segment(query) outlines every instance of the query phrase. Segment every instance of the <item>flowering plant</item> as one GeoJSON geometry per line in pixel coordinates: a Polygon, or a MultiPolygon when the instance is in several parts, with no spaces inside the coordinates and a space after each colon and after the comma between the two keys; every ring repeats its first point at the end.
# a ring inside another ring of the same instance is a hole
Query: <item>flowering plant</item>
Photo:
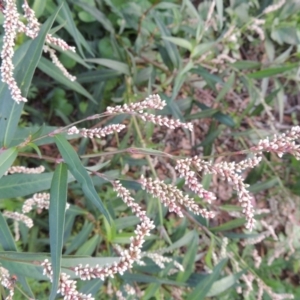
{"type": "MultiPolygon", "coordinates": [[[[22,3],[23,17],[19,13],[15,0],[5,0],[2,9],[4,20],[4,32],[1,59],[0,140],[0,191],[2,199],[22,198],[22,206],[15,210],[4,209],[0,214],[0,241],[2,249],[0,256],[0,280],[7,293],[6,299],[12,299],[18,286],[28,299],[33,297],[25,277],[51,281],[50,299],[55,299],[57,292],[65,299],[95,299],[94,283],[98,290],[106,279],[127,278],[121,289],[113,291],[118,299],[125,299],[124,295],[132,298],[136,293],[140,299],[145,291],[133,285],[130,276],[133,268],[143,268],[151,260],[161,271],[163,277],[176,276],[178,287],[190,274],[184,271],[193,269],[193,263],[188,262],[189,255],[196,259],[199,236],[191,231],[173,243],[166,230],[163,218],[168,215],[173,220],[188,219],[194,227],[209,235],[219,227],[212,224],[222,212],[217,203],[219,196],[209,185],[204,184],[203,180],[212,176],[231,187],[239,206],[236,214],[248,235],[265,221],[257,222],[261,217],[261,211],[255,204],[255,199],[245,180],[245,173],[261,164],[266,152],[275,154],[280,158],[286,153],[300,161],[300,126],[293,126],[284,133],[260,139],[256,145],[251,145],[247,150],[232,152],[231,155],[244,155],[243,159],[231,161],[220,153],[221,161],[214,161],[212,156],[195,155],[187,158],[181,155],[174,155],[160,150],[146,148],[144,141],[141,148],[131,147],[92,154],[77,155],[73,141],[90,141],[95,145],[95,140],[105,140],[114,134],[115,140],[128,129],[128,118],[136,125],[137,135],[141,134],[138,126],[139,122],[182,132],[189,137],[194,134],[195,122],[186,122],[179,118],[169,117],[158,113],[169,107],[159,94],[144,94],[144,100],[106,107],[104,112],[90,115],[78,121],[70,122],[65,126],[41,128],[35,131],[22,129],[19,125],[24,105],[30,105],[27,95],[35,70],[42,58],[42,53],[48,54],[52,62],[68,83],[76,81],[76,77],[70,74],[59,60],[54,48],[75,55],[75,47],[68,45],[64,40],[49,33],[51,27],[60,10],[68,10],[66,2],[61,4],[51,18],[41,25],[26,0],[22,3]],[[112,174],[104,169],[110,161],[104,159],[98,164],[88,165],[85,160],[97,157],[111,158],[119,154],[140,155],[148,161],[150,168],[144,167],[138,177],[127,176],[125,167],[122,173],[112,174]],[[46,224],[48,252],[32,253],[24,251],[26,236],[41,219],[44,209],[49,211],[49,220],[46,224]],[[78,241],[70,235],[76,219],[83,216],[92,220],[90,224],[84,226],[78,235],[78,241]],[[185,259],[171,258],[166,253],[176,251],[184,241],[192,245],[185,259]],[[158,174],[153,161],[158,158],[166,165],[173,177],[173,182],[158,174]],[[18,165],[19,157],[41,158],[46,164],[32,167],[18,165]],[[40,147],[54,143],[59,155],[51,157],[42,154],[40,147]],[[170,243],[169,247],[153,247],[154,232],[170,243]],[[19,33],[31,38],[15,52],[15,42],[19,33]],[[83,128],[77,124],[96,121],[103,124],[112,119],[108,125],[83,128]],[[104,247],[111,253],[110,257],[90,257],[94,251],[100,252],[104,247]],[[88,244],[94,250],[80,249],[80,240],[91,234],[88,244]],[[100,197],[99,187],[114,194],[112,204],[109,196],[100,197]],[[10,218],[13,222],[14,238],[7,223],[10,218]],[[78,193],[87,202],[82,205],[77,202],[78,193]],[[115,238],[125,228],[127,235],[115,238]],[[38,154],[27,153],[27,149],[34,149],[38,154]],[[130,226],[122,225],[123,219],[128,220],[130,226]],[[149,209],[155,202],[158,210],[149,209]],[[92,283],[80,286],[85,280],[92,283]],[[127,246],[117,245],[119,240],[127,246]],[[126,215],[117,214],[118,209],[126,215]],[[68,256],[76,250],[76,255],[68,256]]],[[[245,275],[233,256],[234,252],[226,248],[229,240],[224,238],[220,240],[220,254],[213,254],[214,272],[205,279],[210,280],[224,268],[227,256],[232,260],[234,281],[243,280],[246,286],[246,294],[250,293],[252,282],[257,280],[259,299],[265,291],[275,299],[293,299],[292,294],[278,294],[252,273],[245,275]]],[[[204,29],[212,17],[215,5],[212,1],[204,29]]],[[[262,258],[254,251],[255,267],[259,267],[262,258]]],[[[197,299],[200,288],[195,288],[190,299],[197,299]]],[[[82,93],[86,93],[80,83],[74,86],[82,93]]],[[[175,285],[175,281],[170,280],[165,283],[175,285]]],[[[271,236],[277,234],[268,228],[271,236]]],[[[270,7],[265,13],[273,12],[270,7]]],[[[276,10],[283,4],[278,3],[276,10]]]]}

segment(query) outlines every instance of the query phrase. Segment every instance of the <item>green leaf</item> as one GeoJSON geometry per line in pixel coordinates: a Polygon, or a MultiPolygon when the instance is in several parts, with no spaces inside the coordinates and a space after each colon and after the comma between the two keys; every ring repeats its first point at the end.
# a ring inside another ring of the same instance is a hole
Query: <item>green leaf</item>
{"type": "Polygon", "coordinates": [[[259,182],[250,186],[248,189],[251,193],[257,193],[271,188],[276,185],[278,185],[278,178],[274,178],[261,182],[259,182]]]}
{"type": "Polygon", "coordinates": [[[107,80],[119,77],[121,74],[119,71],[106,69],[101,69],[103,70],[90,71],[83,73],[77,76],[77,81],[81,83],[87,83],[96,82],[107,81],[107,80]]]}
{"type": "Polygon", "coordinates": [[[219,23],[220,24],[219,29],[222,29],[223,27],[223,13],[224,9],[223,4],[223,0],[216,0],[216,7],[218,15],[218,19],[219,23]]]}
{"type": "Polygon", "coordinates": [[[130,70],[128,65],[122,62],[117,61],[110,59],[100,58],[96,58],[94,59],[86,59],[87,62],[94,63],[107,67],[111,69],[119,72],[126,75],[130,75],[130,70]]]}
{"type": "Polygon", "coordinates": [[[87,255],[91,256],[95,250],[96,248],[99,244],[101,240],[99,235],[95,234],[87,241],[83,244],[81,246],[76,252],[76,255],[87,255]]]}
{"type": "MultiPolygon", "coordinates": [[[[53,175],[53,171],[48,173],[36,174],[14,174],[4,177],[0,179],[0,199],[14,198],[27,196],[31,194],[47,190],[50,188],[53,175]]],[[[71,173],[68,173],[68,182],[71,182],[75,180],[71,173]]]]}
{"type": "Polygon", "coordinates": [[[39,280],[49,280],[44,274],[43,276],[42,266],[32,263],[24,262],[9,260],[2,260],[1,258],[1,265],[5,268],[9,270],[11,274],[16,274],[19,278],[19,274],[27,278],[33,278],[39,280]]]}
{"type": "MultiPolygon", "coordinates": [[[[181,59],[177,48],[175,45],[170,42],[166,40],[163,41],[165,52],[164,50],[165,55],[167,55],[169,59],[172,63],[173,68],[179,68],[181,59]]],[[[171,37],[171,34],[168,28],[164,25],[160,16],[157,12],[154,16],[155,21],[163,37],[171,37]]]]}
{"type": "Polygon", "coordinates": [[[188,249],[183,260],[182,264],[184,268],[184,272],[179,272],[176,279],[180,282],[185,282],[190,276],[193,272],[195,267],[195,258],[198,250],[198,246],[199,238],[197,233],[195,232],[197,231],[193,231],[193,234],[194,236],[191,242],[188,247],[188,249]]]}
{"type": "Polygon", "coordinates": [[[115,220],[114,221],[116,230],[118,231],[130,227],[137,225],[140,221],[138,217],[134,216],[129,216],[127,217],[122,217],[115,220]]]}
{"type": "Polygon", "coordinates": [[[222,88],[215,100],[215,102],[218,102],[223,99],[226,95],[231,89],[235,81],[235,73],[232,73],[227,80],[227,81],[222,88]]]}
{"type": "Polygon", "coordinates": [[[57,146],[62,156],[70,171],[79,183],[81,184],[82,190],[85,196],[102,212],[106,219],[110,222],[110,217],[94,187],[92,180],[84,167],[81,162],[77,154],[73,148],[66,139],[66,138],[61,135],[56,135],[54,138],[57,146]]]}
{"type": "Polygon", "coordinates": [[[3,249],[7,251],[17,251],[17,247],[13,238],[10,230],[8,226],[6,221],[1,212],[0,213],[0,243],[3,249]]]}
{"type": "Polygon", "coordinates": [[[106,30],[112,34],[114,34],[114,28],[112,24],[109,19],[105,16],[105,14],[100,11],[95,7],[82,2],[77,0],[78,1],[74,1],[75,4],[83,9],[95,18],[106,30]]]}
{"type": "Polygon", "coordinates": [[[80,293],[87,294],[85,295],[91,294],[95,297],[96,295],[99,291],[104,283],[105,282],[99,279],[94,279],[85,283],[79,290],[80,293]]]}
{"type": "Polygon", "coordinates": [[[59,3],[63,4],[62,9],[57,18],[57,20],[59,23],[64,25],[66,30],[67,30],[74,39],[78,48],[79,52],[80,53],[82,57],[84,57],[84,53],[82,47],[82,46],[93,56],[94,56],[93,52],[90,46],[86,40],[77,28],[73,17],[72,12],[69,7],[67,2],[63,0],[58,0],[59,3]]]}
{"type": "MultiPolygon", "coordinates": [[[[46,35],[51,27],[60,8],[58,7],[55,14],[50,17],[41,28],[38,37],[26,44],[21,46],[15,53],[16,59],[14,62],[16,76],[15,77],[17,83],[21,90],[22,95],[26,98],[31,83],[34,72],[40,59],[44,44],[46,35]]],[[[23,109],[24,103],[17,104],[12,98],[6,84],[2,83],[0,85],[0,109],[1,113],[0,120],[0,147],[5,145],[6,149],[10,144],[16,129],[23,109]]]]}
{"type": "Polygon", "coordinates": [[[185,235],[170,246],[162,250],[165,252],[172,252],[176,249],[177,249],[183,246],[189,245],[193,239],[195,235],[193,231],[191,231],[185,234],[185,235]]]}
{"type": "Polygon", "coordinates": [[[284,72],[289,71],[300,66],[299,65],[295,63],[290,65],[279,67],[273,68],[269,68],[265,69],[255,72],[248,74],[247,75],[248,78],[255,79],[260,79],[269,77],[280,74],[283,75],[284,72]]]}
{"type": "Polygon", "coordinates": [[[223,268],[226,264],[227,263],[227,259],[225,259],[218,263],[218,264],[214,269],[212,273],[201,281],[196,287],[193,292],[189,295],[189,300],[200,300],[205,299],[212,286],[216,281],[220,274],[223,268]]]}
{"type": "Polygon", "coordinates": [[[299,44],[298,31],[297,27],[287,26],[286,27],[274,28],[273,29],[271,32],[271,38],[275,41],[280,45],[283,45],[284,43],[292,45],[296,45],[299,44]]]}
{"type": "Polygon", "coordinates": [[[38,18],[42,15],[46,5],[46,1],[42,0],[35,0],[32,6],[33,11],[34,10],[36,18],[38,18]]]}
{"type": "Polygon", "coordinates": [[[97,103],[96,101],[90,93],[77,82],[75,81],[70,81],[67,77],[63,75],[62,71],[49,60],[45,58],[42,57],[39,62],[38,67],[38,68],[46,74],[54,79],[58,82],[64,85],[72,90],[77,92],[86,97],[90,100],[96,104],[97,103]]]}
{"type": "Polygon", "coordinates": [[[206,296],[209,297],[213,297],[218,295],[230,288],[233,287],[244,272],[245,271],[241,271],[241,272],[227,276],[215,282],[214,282],[206,296]]]}
{"type": "Polygon", "coordinates": [[[254,69],[258,68],[262,65],[258,62],[254,61],[242,60],[244,61],[238,61],[231,64],[232,67],[239,70],[243,70],[254,69]]]}
{"type": "Polygon", "coordinates": [[[218,112],[212,117],[221,123],[229,127],[234,127],[236,125],[232,118],[231,117],[231,116],[224,114],[220,112],[218,112]]]}
{"type": "Polygon", "coordinates": [[[127,272],[123,275],[124,280],[126,280],[126,282],[134,282],[153,283],[166,284],[178,286],[185,286],[185,284],[180,282],[178,282],[171,280],[163,279],[152,276],[141,274],[135,274],[127,272]]]}
{"type": "Polygon", "coordinates": [[[211,239],[208,250],[205,256],[205,262],[207,267],[212,268],[213,266],[212,261],[212,257],[213,253],[215,250],[215,239],[213,235],[211,238],[211,239]]]}
{"type": "Polygon", "coordinates": [[[218,109],[206,109],[202,111],[191,115],[186,116],[186,120],[190,120],[206,118],[210,118],[218,112],[218,109]]]}
{"type": "Polygon", "coordinates": [[[12,147],[2,152],[0,152],[0,178],[2,177],[11,165],[12,165],[18,154],[18,151],[16,147],[12,147]]]}
{"type": "Polygon", "coordinates": [[[86,222],[83,227],[81,231],[74,237],[71,243],[66,250],[64,254],[66,255],[71,253],[77,249],[82,245],[85,243],[93,229],[94,225],[93,223],[88,223],[86,222]]]}
{"type": "Polygon", "coordinates": [[[52,286],[51,290],[50,299],[55,299],[57,293],[59,280],[59,276],[61,267],[61,259],[63,243],[64,226],[65,220],[65,215],[67,196],[67,164],[62,163],[57,166],[52,179],[50,193],[49,218],[50,241],[51,259],[53,274],[52,286]]]}
{"type": "Polygon", "coordinates": [[[204,68],[200,66],[196,67],[198,68],[192,70],[191,72],[199,75],[206,81],[209,87],[215,91],[217,91],[216,86],[216,84],[219,84],[224,85],[224,83],[222,79],[218,76],[210,73],[209,71],[204,68]]]}
{"type": "Polygon", "coordinates": [[[239,227],[245,224],[245,218],[239,218],[232,220],[223,224],[222,225],[210,228],[209,228],[211,232],[217,232],[224,231],[239,227]]]}
{"type": "Polygon", "coordinates": [[[181,38],[174,37],[168,36],[162,36],[162,39],[169,41],[174,44],[178,46],[182,47],[189,50],[190,52],[192,49],[192,45],[188,40],[181,38]]]}
{"type": "Polygon", "coordinates": [[[216,44],[216,42],[206,42],[208,43],[203,43],[198,45],[192,50],[191,57],[193,58],[198,57],[206,53],[212,49],[216,44]]]}

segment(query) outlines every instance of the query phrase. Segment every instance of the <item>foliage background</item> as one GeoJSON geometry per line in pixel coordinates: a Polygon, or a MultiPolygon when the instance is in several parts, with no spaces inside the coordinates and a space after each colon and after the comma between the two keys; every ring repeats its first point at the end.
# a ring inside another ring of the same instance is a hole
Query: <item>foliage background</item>
{"type": "MultiPolygon", "coordinates": [[[[66,68],[77,77],[77,81],[69,82],[44,54],[38,62],[28,93],[29,103],[24,107],[18,128],[10,146],[16,145],[28,135],[41,136],[57,127],[65,126],[94,114],[103,112],[108,105],[134,102],[154,93],[160,94],[167,102],[167,108],[161,113],[186,121],[193,121],[196,128],[192,139],[183,131],[170,132],[125,116],[106,119],[101,125],[124,121],[128,128],[125,134],[102,141],[84,139],[71,141],[85,167],[96,164],[102,173],[113,178],[121,178],[124,185],[136,192],[135,199],[146,206],[148,215],[154,219],[157,229],[146,242],[143,251],[160,251],[181,263],[186,270],[168,276],[172,263],[162,270],[148,258],[146,266],[135,266],[132,271],[104,282],[97,280],[77,283],[82,292],[91,293],[98,299],[108,299],[119,290],[124,291],[125,284],[130,284],[143,294],[142,299],[256,299],[259,282],[263,282],[277,293],[290,293],[299,298],[299,199],[300,163],[287,155],[281,159],[267,154],[261,165],[247,174],[246,181],[256,198],[256,207],[270,210],[269,214],[257,214],[257,227],[251,233],[244,229],[239,207],[232,190],[208,176],[203,179],[203,184],[212,188],[221,196],[215,206],[221,213],[210,224],[200,217],[190,214],[180,220],[161,206],[157,200],[146,196],[134,180],[139,178],[144,167],[149,174],[148,155],[127,153],[127,147],[149,148],[183,156],[202,155],[216,160],[224,155],[234,161],[239,161],[239,155],[229,155],[252,146],[261,138],[299,124],[299,16],[300,2],[289,0],[279,9],[269,13],[263,12],[273,1],[173,1],[68,0],[59,12],[50,31],[77,48],[77,54],[63,53],[58,56],[66,68]],[[241,276],[250,272],[258,280],[247,295],[247,285],[241,276]],[[256,269],[252,253],[256,249],[263,260],[260,267],[256,269]],[[278,251],[280,254],[271,264],[267,263],[278,251]],[[225,236],[229,242],[224,251],[225,236]],[[121,154],[115,153],[117,149],[125,151],[121,154]],[[242,294],[237,293],[238,288],[244,289],[242,294]],[[254,246],[253,239],[261,240],[254,246]]],[[[117,255],[113,244],[127,245],[137,221],[102,178],[91,177],[105,207],[113,218],[110,225],[95,206],[86,201],[79,184],[69,175],[68,202],[72,204],[65,217],[62,266],[65,271],[78,262],[103,264],[113,261],[117,255]]],[[[28,277],[29,284],[36,299],[44,299],[51,285],[41,276],[41,268],[34,265],[35,260],[44,259],[50,251],[48,212],[32,214],[35,226],[29,230],[20,224],[21,239],[15,243],[20,254],[11,253],[16,263],[10,264],[2,245],[1,263],[11,271],[28,277]]],[[[0,180],[1,209],[18,211],[27,195],[50,188],[52,174],[59,152],[50,137],[36,143],[43,158],[42,163],[34,146],[26,148],[17,158],[15,165],[38,166],[41,162],[47,169],[42,182],[33,177],[16,188],[11,187],[12,182],[4,177],[0,180]]],[[[61,1],[28,1],[42,24],[50,18],[61,1]]],[[[167,162],[157,160],[156,171],[160,178],[171,181],[173,177],[167,162]]],[[[16,43],[23,53],[28,39],[20,33],[16,43]]],[[[18,285],[27,295],[31,295],[29,288],[21,279],[18,285]]],[[[96,122],[86,121],[80,125],[87,128],[94,126],[96,122]]],[[[16,299],[24,299],[21,291],[16,291],[16,299]]],[[[276,299],[264,292],[263,299],[276,299]]],[[[184,182],[176,178],[176,184],[181,188],[184,182]]],[[[20,57],[20,69],[24,62],[20,57]]]]}

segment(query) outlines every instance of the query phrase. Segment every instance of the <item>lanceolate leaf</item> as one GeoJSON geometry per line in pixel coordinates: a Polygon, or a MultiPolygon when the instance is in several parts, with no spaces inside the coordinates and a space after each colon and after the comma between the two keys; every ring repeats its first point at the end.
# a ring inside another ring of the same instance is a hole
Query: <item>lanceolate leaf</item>
{"type": "Polygon", "coordinates": [[[214,269],[212,273],[200,282],[189,297],[190,300],[200,300],[205,299],[206,296],[210,290],[214,282],[216,282],[223,268],[226,264],[227,263],[227,259],[225,259],[218,263],[218,264],[214,269]]]}
{"type": "Polygon", "coordinates": [[[50,238],[50,242],[51,258],[53,273],[52,287],[50,297],[50,299],[55,299],[58,287],[59,277],[61,265],[61,260],[63,241],[64,227],[65,219],[65,215],[67,196],[67,164],[62,163],[57,166],[52,179],[50,194],[49,219],[50,238]]]}
{"type": "Polygon", "coordinates": [[[0,213],[0,244],[3,249],[7,251],[17,251],[17,248],[15,244],[14,240],[12,236],[9,228],[6,221],[3,216],[1,212],[0,213]]]}
{"type": "Polygon", "coordinates": [[[4,175],[7,170],[12,164],[17,156],[18,152],[16,148],[14,147],[9,149],[8,149],[1,153],[0,156],[0,178],[4,175]]]}
{"type": "MultiPolygon", "coordinates": [[[[15,174],[8,176],[6,176],[0,179],[0,199],[14,198],[19,197],[23,197],[35,193],[46,190],[50,188],[51,182],[53,175],[53,171],[48,173],[36,174],[15,174]]],[[[71,173],[69,171],[68,176],[68,182],[71,182],[75,180],[71,173]]]]}
{"type": "MultiPolygon", "coordinates": [[[[22,96],[26,97],[32,80],[33,75],[41,56],[46,35],[53,23],[60,8],[59,6],[56,13],[45,22],[41,29],[37,38],[22,46],[15,52],[16,59],[14,60],[15,72],[14,72],[16,81],[22,92],[22,96]],[[19,60],[19,56],[23,56],[23,58],[19,60]]],[[[16,129],[23,109],[24,103],[17,104],[11,97],[10,93],[6,84],[2,83],[0,85],[0,109],[1,113],[0,120],[0,147],[3,146],[8,147],[14,135],[16,129]]]]}
{"type": "Polygon", "coordinates": [[[77,154],[73,148],[66,139],[66,138],[61,135],[55,135],[55,141],[57,146],[60,152],[70,171],[76,179],[81,185],[83,193],[104,215],[108,221],[110,220],[109,215],[97,193],[94,186],[91,178],[82,164],[77,154]]]}
{"type": "Polygon", "coordinates": [[[96,103],[96,101],[90,93],[85,89],[76,81],[70,81],[61,71],[57,66],[53,65],[53,63],[45,58],[42,57],[39,62],[38,67],[41,70],[49,76],[51,77],[60,83],[77,92],[81,94],[89,99],[95,103],[96,103]]]}

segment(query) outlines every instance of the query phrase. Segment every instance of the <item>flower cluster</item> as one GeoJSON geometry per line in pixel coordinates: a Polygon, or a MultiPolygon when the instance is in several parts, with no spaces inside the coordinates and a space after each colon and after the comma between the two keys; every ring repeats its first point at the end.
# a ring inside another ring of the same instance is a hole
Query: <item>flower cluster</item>
{"type": "Polygon", "coordinates": [[[254,223],[254,217],[253,198],[247,189],[248,186],[244,183],[240,172],[247,168],[252,168],[260,162],[260,158],[256,156],[252,158],[244,160],[239,163],[231,162],[232,163],[223,162],[215,164],[205,161],[196,156],[196,157],[184,159],[177,161],[176,168],[180,174],[180,176],[186,178],[186,182],[190,189],[195,192],[201,197],[209,202],[215,198],[213,194],[205,191],[200,183],[197,181],[195,172],[191,170],[192,166],[197,172],[203,172],[203,174],[212,174],[220,176],[221,179],[226,180],[233,185],[238,194],[238,198],[243,208],[243,212],[246,218],[246,228],[252,230],[254,223]]]}
{"type": "Polygon", "coordinates": [[[33,223],[32,219],[23,214],[17,212],[5,211],[2,213],[4,217],[10,218],[19,222],[22,222],[29,228],[33,227],[33,223]]]}
{"type": "Polygon", "coordinates": [[[185,178],[185,181],[189,188],[197,195],[208,203],[212,203],[212,201],[216,199],[216,196],[211,192],[207,191],[197,179],[196,171],[195,173],[192,169],[191,171],[191,166],[192,160],[190,159],[182,159],[184,160],[179,160],[177,161],[175,169],[179,172],[179,176],[182,178],[185,178]]]}
{"type": "Polygon", "coordinates": [[[41,165],[41,166],[34,168],[29,168],[22,166],[13,166],[8,169],[5,174],[5,175],[10,174],[18,173],[31,174],[39,174],[44,172],[45,170],[44,166],[41,165]]]}
{"type": "Polygon", "coordinates": [[[267,152],[271,152],[276,153],[281,158],[284,153],[288,153],[294,156],[298,160],[300,160],[300,145],[296,145],[295,141],[300,139],[300,126],[295,126],[291,128],[291,130],[287,132],[280,135],[274,135],[274,136],[271,142],[268,138],[259,141],[258,145],[251,148],[252,151],[257,151],[260,153],[264,152],[263,151],[267,152]]]}
{"type": "Polygon", "coordinates": [[[76,126],[70,127],[67,133],[68,135],[79,134],[84,137],[93,138],[95,137],[98,138],[104,137],[115,132],[119,132],[125,128],[126,126],[122,124],[113,124],[102,128],[98,128],[88,129],[84,128],[79,130],[76,126]]]}
{"type": "Polygon", "coordinates": [[[188,196],[183,194],[183,192],[173,185],[169,184],[165,184],[164,182],[157,179],[154,180],[150,178],[145,178],[143,175],[139,181],[142,186],[142,188],[155,197],[156,197],[168,208],[170,212],[175,212],[178,216],[183,217],[182,206],[187,208],[197,215],[201,215],[205,218],[212,218],[216,215],[212,212],[210,212],[205,209],[201,209],[198,204],[196,204],[194,200],[188,196]]]}
{"type": "Polygon", "coordinates": [[[181,121],[167,118],[168,117],[157,116],[152,114],[146,113],[142,113],[144,114],[140,114],[140,118],[144,121],[147,121],[152,123],[156,125],[165,126],[171,129],[174,129],[180,127],[185,128],[191,131],[193,131],[193,127],[192,123],[182,123],[181,121]]]}
{"type": "Polygon", "coordinates": [[[118,114],[127,113],[138,112],[142,113],[142,112],[147,109],[151,109],[162,110],[166,105],[166,103],[163,99],[162,101],[160,97],[158,94],[154,94],[149,96],[143,101],[129,104],[125,104],[121,106],[119,105],[114,107],[108,106],[105,110],[110,114],[118,114]]]}
{"type": "Polygon", "coordinates": [[[23,213],[27,213],[31,211],[33,208],[33,206],[37,206],[38,210],[49,209],[49,207],[50,201],[49,203],[50,198],[50,194],[48,193],[36,193],[30,198],[26,200],[25,201],[22,208],[23,213]]]}
{"type": "Polygon", "coordinates": [[[123,291],[118,290],[116,293],[116,296],[118,300],[124,300],[129,299],[126,297],[130,296],[128,297],[136,295],[136,291],[133,287],[128,284],[125,284],[123,288],[124,288],[126,295],[125,297],[122,292],[123,291]]]}
{"type": "Polygon", "coordinates": [[[121,185],[119,181],[113,181],[113,188],[118,194],[124,202],[141,221],[134,232],[136,235],[131,238],[131,242],[129,248],[120,253],[121,255],[120,260],[109,266],[105,267],[96,266],[91,268],[89,265],[84,266],[80,265],[75,268],[76,275],[79,275],[82,280],[89,280],[93,278],[99,278],[103,280],[107,277],[114,277],[115,274],[122,274],[128,269],[132,268],[133,263],[141,259],[141,248],[145,240],[145,237],[149,235],[151,230],[154,229],[154,225],[152,221],[146,216],[146,212],[138,205],[130,195],[129,191],[121,185]]]}
{"type": "MultiPolygon", "coordinates": [[[[12,99],[18,103],[23,102],[27,102],[27,99],[21,95],[21,91],[16,82],[13,76],[14,67],[12,60],[14,52],[15,40],[17,32],[23,32],[32,39],[36,38],[40,30],[40,25],[32,9],[28,5],[27,1],[25,0],[23,4],[24,16],[27,21],[27,25],[20,21],[15,0],[7,0],[3,11],[4,21],[3,27],[5,32],[3,39],[3,46],[1,54],[2,62],[1,69],[2,81],[7,84],[11,93],[12,99]]],[[[55,45],[59,47],[64,51],[69,50],[75,52],[75,48],[67,45],[63,40],[53,37],[48,33],[45,40],[48,45],[55,45]]],[[[73,81],[76,78],[68,73],[63,66],[58,60],[55,54],[55,51],[46,46],[44,49],[45,52],[49,52],[53,63],[58,66],[66,77],[73,81]]]]}
{"type": "Polygon", "coordinates": [[[0,267],[0,281],[2,286],[10,290],[9,293],[9,295],[4,299],[7,300],[12,300],[13,298],[14,293],[15,279],[13,276],[10,276],[9,271],[6,269],[2,267],[0,267]]]}
{"type": "Polygon", "coordinates": [[[142,256],[144,257],[148,257],[149,258],[162,269],[165,269],[166,267],[165,263],[171,263],[175,266],[169,270],[168,275],[171,275],[176,273],[179,271],[184,271],[184,267],[179,263],[175,260],[169,257],[164,256],[158,253],[150,252],[143,252],[142,256]]]}
{"type": "Polygon", "coordinates": [[[185,128],[193,132],[193,127],[192,123],[184,123],[178,120],[170,119],[166,117],[158,116],[144,112],[144,110],[148,109],[152,109],[161,110],[166,106],[166,102],[161,100],[160,96],[156,94],[148,96],[144,101],[135,103],[127,104],[120,106],[111,107],[107,107],[106,111],[110,114],[120,114],[125,113],[130,114],[134,114],[140,117],[143,121],[147,121],[157,125],[164,126],[173,129],[180,127],[185,128]]]}
{"type": "Polygon", "coordinates": [[[76,77],[70,74],[59,60],[57,56],[56,57],[56,52],[55,50],[50,48],[48,45],[44,45],[43,49],[45,53],[49,53],[49,55],[54,65],[55,65],[62,71],[63,75],[71,81],[75,81],[76,79],[76,77]]]}
{"type": "MultiPolygon", "coordinates": [[[[27,213],[31,211],[35,205],[39,213],[40,212],[44,209],[49,209],[50,201],[50,194],[48,193],[35,193],[32,197],[24,201],[23,208],[22,206],[22,211],[23,213],[27,213]]],[[[67,210],[70,206],[67,202],[66,207],[67,210]]]]}
{"type": "Polygon", "coordinates": [[[19,14],[18,15],[16,4],[14,0],[7,0],[4,11],[3,9],[4,22],[3,26],[4,30],[3,45],[1,54],[2,64],[0,69],[1,71],[2,81],[7,84],[10,91],[13,99],[18,103],[23,102],[27,102],[27,99],[21,95],[21,91],[17,85],[16,81],[13,77],[13,72],[14,68],[12,60],[14,52],[15,40],[18,28],[18,24],[19,14]]]}
{"type": "MultiPolygon", "coordinates": [[[[61,273],[60,276],[59,280],[59,284],[57,293],[60,293],[63,297],[64,295],[64,300],[94,300],[94,299],[91,294],[86,295],[86,294],[81,293],[77,292],[76,281],[70,279],[70,276],[65,273],[61,273]]],[[[48,259],[45,259],[41,265],[43,266],[44,270],[43,269],[43,274],[47,276],[50,280],[52,283],[53,277],[53,273],[52,266],[48,259]]]]}
{"type": "Polygon", "coordinates": [[[274,4],[267,7],[263,12],[265,14],[267,14],[277,10],[281,8],[286,2],[286,0],[281,0],[276,4],[274,4]]]}

